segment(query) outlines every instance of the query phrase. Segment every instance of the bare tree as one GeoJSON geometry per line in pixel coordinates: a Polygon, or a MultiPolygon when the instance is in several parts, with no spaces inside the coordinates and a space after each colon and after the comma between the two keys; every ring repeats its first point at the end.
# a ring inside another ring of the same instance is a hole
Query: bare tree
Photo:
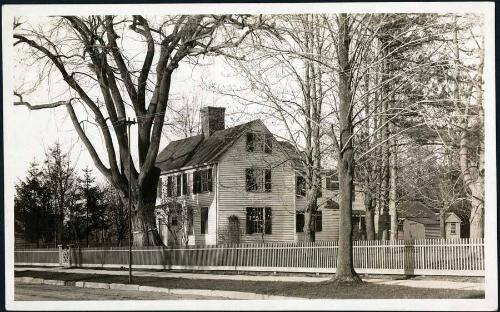
{"type": "Polygon", "coordinates": [[[343,13],[336,16],[336,20],[338,29],[337,50],[338,62],[339,69],[338,76],[338,84],[339,102],[338,106],[339,126],[339,139],[333,134],[336,141],[336,145],[338,156],[338,169],[340,196],[340,220],[339,243],[335,281],[340,282],[359,282],[361,280],[354,270],[353,260],[352,239],[352,204],[354,169],[354,155],[352,138],[353,132],[353,121],[352,110],[354,97],[352,85],[353,77],[353,62],[351,53],[352,25],[352,17],[347,14],[343,13]]]}
{"type": "Polygon", "coordinates": [[[305,182],[298,187],[304,187],[296,195],[305,200],[303,231],[305,241],[315,241],[313,217],[318,208],[318,198],[321,186],[321,168],[323,143],[321,139],[323,134],[322,123],[324,119],[323,103],[327,92],[324,88],[324,69],[319,62],[313,60],[327,51],[328,47],[325,37],[325,29],[320,26],[321,20],[320,15],[305,14],[274,16],[276,32],[272,36],[262,33],[246,47],[249,57],[244,60],[230,60],[230,64],[244,79],[244,93],[241,87],[234,89],[217,89],[221,94],[232,96],[246,107],[254,105],[260,108],[260,115],[271,119],[282,127],[283,132],[275,134],[279,139],[288,143],[289,159],[294,162],[296,173],[305,182]],[[309,58],[303,56],[308,54],[309,58]]]}
{"type": "Polygon", "coordinates": [[[96,167],[119,192],[123,201],[127,201],[130,187],[132,206],[133,245],[162,245],[156,228],[154,210],[159,170],[155,165],[169,101],[170,86],[176,70],[183,60],[207,54],[220,54],[239,58],[229,50],[237,46],[258,28],[269,28],[261,16],[235,15],[217,15],[169,16],[158,18],[135,16],[91,16],[85,17],[67,16],[50,18],[50,22],[42,25],[17,24],[14,32],[15,46],[29,55],[31,61],[44,62],[56,71],[62,85],[68,89],[68,98],[57,102],[32,104],[23,98],[23,94],[18,91],[14,93],[19,99],[14,105],[24,105],[33,110],[65,106],[68,114],[79,137],[86,147],[96,167]],[[128,148],[127,119],[131,115],[137,117],[137,164],[133,163],[132,151],[128,148]],[[84,124],[95,125],[103,139],[106,152],[100,155],[84,124]],[[136,61],[134,44],[126,37],[132,37],[141,42],[138,49],[144,56],[143,61],[136,61]],[[74,108],[79,104],[88,114],[85,118],[74,108]]]}

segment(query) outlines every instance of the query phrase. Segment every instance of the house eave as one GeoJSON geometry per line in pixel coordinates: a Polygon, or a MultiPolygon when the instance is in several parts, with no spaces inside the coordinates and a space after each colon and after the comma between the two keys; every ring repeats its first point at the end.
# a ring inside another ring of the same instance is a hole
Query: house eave
{"type": "Polygon", "coordinates": [[[169,174],[181,172],[194,169],[208,166],[213,165],[219,163],[216,161],[212,161],[214,162],[207,162],[190,166],[183,167],[174,169],[171,169],[166,171],[162,171],[160,175],[167,175],[169,174]]]}

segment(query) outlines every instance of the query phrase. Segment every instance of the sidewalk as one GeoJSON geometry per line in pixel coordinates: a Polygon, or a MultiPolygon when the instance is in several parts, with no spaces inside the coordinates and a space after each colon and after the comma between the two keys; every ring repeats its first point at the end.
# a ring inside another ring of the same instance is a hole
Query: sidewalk
{"type": "MultiPolygon", "coordinates": [[[[222,280],[276,282],[301,282],[314,283],[328,281],[329,277],[288,276],[263,276],[241,275],[232,275],[201,273],[156,272],[133,270],[133,276],[150,277],[160,277],[179,278],[199,280],[222,280]]],[[[424,280],[406,279],[400,280],[377,278],[369,278],[363,278],[363,281],[370,283],[384,285],[392,285],[419,288],[446,289],[461,290],[475,290],[484,291],[484,283],[463,282],[451,281],[439,279],[434,280],[430,279],[424,280]]],[[[65,273],[98,274],[107,275],[128,275],[128,271],[124,270],[104,270],[71,268],[73,269],[60,268],[21,267],[23,268],[15,268],[16,271],[47,271],[65,273]]]]}

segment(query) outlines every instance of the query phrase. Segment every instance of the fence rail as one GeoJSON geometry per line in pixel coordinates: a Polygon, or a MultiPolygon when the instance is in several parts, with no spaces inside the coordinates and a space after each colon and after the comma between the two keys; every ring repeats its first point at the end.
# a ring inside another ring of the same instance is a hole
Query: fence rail
{"type": "MultiPolygon", "coordinates": [[[[153,247],[134,247],[132,254],[134,267],[161,269],[222,270],[253,271],[313,272],[324,273],[334,273],[336,269],[338,241],[310,243],[306,242],[280,243],[229,244],[214,246],[197,246],[181,248],[153,247]]],[[[453,240],[429,239],[412,241],[355,241],[353,248],[354,266],[357,272],[374,274],[443,275],[461,275],[484,276],[484,245],[482,239],[467,239],[453,240]]],[[[69,252],[69,261],[72,266],[83,267],[102,267],[117,268],[128,265],[128,247],[95,247],[93,248],[72,248],[64,252],[69,252]]],[[[24,249],[15,251],[15,264],[60,265],[61,257],[58,249],[24,249]]]]}

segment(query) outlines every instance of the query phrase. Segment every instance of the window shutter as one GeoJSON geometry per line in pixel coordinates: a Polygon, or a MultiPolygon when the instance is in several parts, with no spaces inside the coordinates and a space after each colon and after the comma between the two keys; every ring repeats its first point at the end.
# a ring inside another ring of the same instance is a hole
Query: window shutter
{"type": "Polygon", "coordinates": [[[253,152],[254,150],[254,134],[250,132],[248,132],[246,137],[247,139],[246,143],[247,151],[249,152],[253,152]]]}
{"type": "Polygon", "coordinates": [[[169,176],[167,178],[167,197],[171,197],[172,195],[172,178],[173,177],[169,176]]]}
{"type": "Polygon", "coordinates": [[[182,175],[180,174],[179,173],[176,177],[176,196],[181,196],[182,194],[182,179],[181,181],[182,175]]]}
{"type": "Polygon", "coordinates": [[[182,176],[182,191],[183,195],[187,195],[188,193],[188,177],[187,173],[183,173],[182,176]]]}
{"type": "Polygon", "coordinates": [[[304,222],[304,213],[298,212],[296,214],[296,232],[299,233],[303,232],[304,222]]]}
{"type": "Polygon", "coordinates": [[[248,168],[246,170],[246,189],[247,191],[251,191],[254,189],[255,185],[254,173],[254,169],[248,168]]]}
{"type": "Polygon", "coordinates": [[[212,168],[207,169],[208,171],[208,191],[212,192],[213,190],[213,185],[212,180],[213,182],[212,175],[212,170],[213,172],[212,168]]]}
{"type": "Polygon", "coordinates": [[[158,198],[162,198],[162,178],[160,177],[158,181],[157,192],[157,196],[158,198]]]}
{"type": "Polygon", "coordinates": [[[272,144],[273,136],[269,134],[266,134],[265,137],[265,153],[272,153],[272,144]]]}
{"type": "Polygon", "coordinates": [[[194,171],[193,174],[193,194],[197,194],[199,189],[198,188],[199,177],[199,173],[198,171],[194,171]]]}
{"type": "Polygon", "coordinates": [[[322,211],[317,211],[315,215],[315,232],[321,232],[322,230],[322,211]]]}
{"type": "Polygon", "coordinates": [[[246,232],[247,234],[251,234],[253,233],[252,226],[252,208],[248,207],[245,209],[247,210],[246,217],[246,232]]]}
{"type": "Polygon", "coordinates": [[[272,234],[272,211],[270,207],[266,207],[265,210],[265,220],[264,218],[265,226],[265,234],[272,234]]]}
{"type": "Polygon", "coordinates": [[[271,169],[265,169],[265,191],[267,192],[271,192],[272,184],[272,173],[271,169]]]}

